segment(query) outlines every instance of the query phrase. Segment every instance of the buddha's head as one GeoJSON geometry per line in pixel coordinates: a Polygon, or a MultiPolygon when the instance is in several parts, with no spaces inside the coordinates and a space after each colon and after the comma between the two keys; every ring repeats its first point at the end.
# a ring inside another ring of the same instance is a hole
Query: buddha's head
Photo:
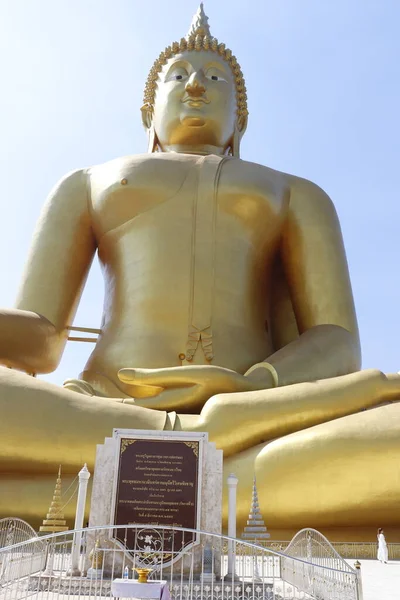
{"type": "Polygon", "coordinates": [[[149,134],[149,152],[164,151],[176,147],[190,148],[192,152],[207,147],[218,148],[223,153],[239,156],[240,140],[246,129],[248,110],[245,84],[241,70],[233,53],[211,36],[207,18],[201,5],[192,22],[188,35],[164,50],[154,64],[148,77],[142,110],[143,123],[149,134]]]}

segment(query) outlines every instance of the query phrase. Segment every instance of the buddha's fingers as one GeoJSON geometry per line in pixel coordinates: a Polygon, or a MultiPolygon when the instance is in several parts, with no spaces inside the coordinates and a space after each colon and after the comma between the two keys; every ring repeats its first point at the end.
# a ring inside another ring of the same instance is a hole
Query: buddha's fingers
{"type": "Polygon", "coordinates": [[[124,404],[132,404],[144,408],[169,411],[174,411],[178,410],[188,412],[193,412],[201,409],[205,402],[204,395],[204,389],[199,385],[186,388],[183,387],[163,390],[160,394],[152,398],[128,399],[124,399],[124,404]]]}
{"type": "Polygon", "coordinates": [[[128,394],[133,398],[152,398],[156,396],[161,392],[162,392],[164,388],[160,386],[146,385],[136,384],[131,384],[127,382],[125,382],[124,391],[128,394]]]}
{"type": "Polygon", "coordinates": [[[220,376],[220,370],[214,367],[205,365],[196,365],[194,366],[174,367],[154,369],[130,368],[123,368],[118,371],[118,377],[122,382],[133,385],[146,386],[159,386],[166,388],[171,386],[175,387],[193,385],[220,376]]]}

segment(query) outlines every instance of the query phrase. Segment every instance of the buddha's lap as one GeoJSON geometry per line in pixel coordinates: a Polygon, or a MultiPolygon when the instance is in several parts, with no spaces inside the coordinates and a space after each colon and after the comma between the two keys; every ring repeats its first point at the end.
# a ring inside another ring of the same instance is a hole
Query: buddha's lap
{"type": "MultiPolygon", "coordinates": [[[[53,453],[55,462],[66,459],[67,449],[74,443],[92,458],[96,443],[101,443],[105,437],[111,435],[112,427],[129,427],[137,429],[163,429],[166,422],[166,413],[124,404],[115,399],[86,396],[0,366],[0,411],[2,415],[0,430],[6,455],[18,457],[22,462],[25,456],[30,454],[30,444],[35,450],[35,458],[40,461],[41,447],[44,460],[48,463],[48,443],[43,443],[43,436],[54,438],[58,435],[57,447],[64,450],[53,453]]],[[[292,436],[300,436],[303,441],[299,448],[299,452],[312,448],[318,438],[318,447],[336,446],[341,453],[349,445],[359,443],[360,439],[383,438],[387,431],[399,431],[396,423],[400,421],[400,405],[394,404],[389,407],[376,408],[360,413],[359,408],[355,407],[356,415],[342,416],[314,426],[310,424],[296,427],[305,431],[283,436],[284,447],[295,447],[299,438],[292,436]],[[345,430],[350,432],[347,446],[341,443],[345,430]],[[386,417],[388,408],[397,416],[390,420],[386,417]],[[347,426],[342,429],[343,422],[347,426]]],[[[256,392],[267,399],[273,394],[286,392],[285,397],[290,398],[295,388],[307,390],[307,385],[312,385],[317,396],[321,393],[322,402],[324,390],[329,389],[332,398],[332,386],[343,389],[343,382],[349,382],[362,395],[364,389],[371,389],[370,407],[382,400],[380,386],[387,383],[390,399],[397,393],[400,399],[400,378],[390,382],[378,371],[364,372],[335,379],[330,387],[327,380],[314,384],[301,384],[278,389],[256,392]]],[[[242,407],[240,401],[233,424],[240,436],[242,407]]],[[[255,447],[263,437],[257,436],[248,442],[246,447],[255,447]]],[[[255,392],[234,395],[236,401],[243,399],[245,406],[247,401],[246,396],[255,392]]],[[[270,444],[267,448],[267,455],[272,457],[274,446],[270,444]]],[[[245,460],[237,453],[239,448],[233,452],[237,460],[245,460]]],[[[347,393],[351,400],[353,392],[350,384],[347,393]]],[[[233,410],[233,406],[225,405],[224,410],[233,410]]],[[[265,461],[261,456],[256,458],[260,464],[265,461]]],[[[287,408],[293,411],[295,407],[289,403],[287,408]]],[[[187,429],[198,429],[190,424],[187,429]]]]}
{"type": "MultiPolygon", "coordinates": [[[[273,442],[252,447],[225,460],[227,470],[234,464],[236,470],[243,470],[242,480],[252,476],[253,467],[271,482],[285,477],[289,465],[293,465],[293,452],[296,457],[296,464],[302,463],[302,477],[311,477],[311,473],[318,474],[318,479],[329,479],[327,465],[334,459],[341,458],[344,472],[354,472],[362,455],[365,465],[383,463],[390,469],[394,468],[393,461],[398,459],[396,450],[400,433],[400,403],[393,403],[329,421],[283,437],[273,442]]],[[[70,450],[71,434],[68,428],[81,428],[75,441],[81,445],[81,449],[88,452],[88,461],[93,463],[95,443],[101,442],[103,437],[110,434],[110,424],[114,419],[115,413],[106,408],[122,409],[121,421],[127,426],[126,416],[131,414],[132,408],[107,399],[86,397],[46,382],[0,366],[0,403],[4,433],[2,437],[4,449],[10,437],[10,429],[15,431],[15,443],[19,448],[15,458],[25,462],[35,446],[37,459],[33,473],[49,472],[48,447],[43,445],[43,469],[40,468],[40,455],[38,456],[37,436],[46,432],[54,436],[54,422],[58,421],[55,407],[67,401],[72,412],[76,411],[78,420],[60,424],[60,435],[65,434],[65,439],[58,440],[58,446],[64,445],[65,454],[72,458],[70,450]],[[94,436],[89,434],[82,420],[82,407],[87,408],[95,422],[96,407],[107,412],[108,419],[94,436]],[[41,419],[35,421],[37,414],[41,419]]],[[[54,452],[54,464],[64,457],[54,452]]],[[[140,428],[140,424],[132,418],[132,428],[140,428]]],[[[1,468],[4,473],[4,463],[1,468]]]]}
{"type": "MultiPolygon", "coordinates": [[[[357,525],[374,525],[377,518],[379,522],[399,522],[398,507],[398,488],[396,477],[400,455],[400,401],[344,417],[303,430],[251,448],[224,461],[224,478],[234,471],[244,489],[250,489],[253,476],[256,475],[260,502],[271,523],[275,522],[288,527],[310,526],[310,515],[313,515],[313,526],[322,527],[357,525]]],[[[245,520],[248,509],[247,503],[238,503],[238,520],[245,520]]]]}
{"type": "MultiPolygon", "coordinates": [[[[241,490],[251,489],[252,478],[256,473],[260,502],[271,523],[285,523],[287,527],[301,526],[304,515],[313,515],[313,526],[328,526],[334,522],[339,526],[348,523],[350,517],[353,524],[374,524],[374,519],[389,515],[393,522],[397,522],[398,497],[395,473],[400,459],[400,403],[394,403],[331,421],[251,448],[224,461],[225,476],[232,472],[239,478],[241,490]]],[[[0,486],[7,491],[0,502],[1,512],[5,514],[11,506],[18,506],[19,512],[41,518],[54,486],[54,468],[47,463],[43,463],[43,472],[29,473],[1,473],[0,486]]],[[[249,501],[248,494],[242,494],[238,489],[238,521],[245,519],[249,501]]],[[[75,476],[76,469],[66,468],[65,473],[65,486],[75,476]]],[[[89,469],[93,471],[93,461],[89,460],[89,469]]]]}
{"type": "Polygon", "coordinates": [[[30,474],[54,469],[55,464],[62,464],[72,472],[85,461],[93,465],[96,445],[112,434],[113,427],[147,429],[152,428],[160,430],[165,426],[166,413],[126,405],[115,399],[86,396],[57,386],[48,382],[30,377],[26,374],[0,367],[0,436],[2,440],[2,450],[0,462],[0,472],[23,471],[30,474]]]}

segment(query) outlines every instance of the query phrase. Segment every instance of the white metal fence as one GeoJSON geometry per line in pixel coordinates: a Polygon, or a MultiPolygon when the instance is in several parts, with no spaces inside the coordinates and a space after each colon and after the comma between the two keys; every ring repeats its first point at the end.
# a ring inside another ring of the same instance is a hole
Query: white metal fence
{"type": "Polygon", "coordinates": [[[20,578],[30,574],[33,571],[40,571],[45,568],[47,544],[40,540],[33,528],[23,520],[15,518],[5,518],[0,520],[0,585],[14,580],[16,576],[20,578]],[[21,550],[11,554],[5,551],[1,551],[3,548],[22,544],[21,550]]]}
{"type": "Polygon", "coordinates": [[[28,540],[32,538],[38,538],[37,534],[33,528],[26,522],[17,518],[4,518],[0,520],[0,548],[20,543],[28,540]]]}
{"type": "MultiPolygon", "coordinates": [[[[377,560],[377,555],[378,545],[376,541],[355,542],[353,541],[335,541],[330,543],[343,559],[358,559],[377,560]]],[[[271,550],[284,553],[290,542],[283,540],[260,540],[258,543],[271,550]]],[[[400,543],[392,542],[387,542],[388,550],[389,560],[400,560],[400,543]]]]}
{"type": "Polygon", "coordinates": [[[362,594],[361,587],[360,570],[356,571],[358,589],[356,594],[354,588],[354,570],[336,551],[326,537],[314,529],[307,528],[300,531],[296,534],[285,550],[285,556],[281,561],[282,576],[285,580],[302,589],[309,592],[313,597],[329,600],[335,600],[342,597],[355,598],[360,598],[362,594]],[[291,558],[301,559],[307,563],[307,567],[301,572],[292,570],[291,558]]]}
{"type": "Polygon", "coordinates": [[[3,568],[0,578],[0,600],[64,600],[68,599],[89,600],[111,598],[111,584],[114,579],[122,577],[126,567],[130,577],[134,576],[133,568],[146,567],[151,569],[150,580],[167,580],[172,600],[305,600],[314,598],[320,600],[361,600],[357,583],[357,572],[343,562],[334,568],[320,561],[314,563],[305,557],[289,556],[243,541],[190,529],[132,525],[114,527],[89,528],[74,532],[65,532],[40,538],[43,545],[42,558],[47,561],[45,567],[38,568],[36,551],[32,547],[32,541],[26,541],[0,549],[0,558],[3,568]],[[72,565],[71,556],[78,556],[77,565],[72,565]],[[79,549],[73,549],[78,540],[79,549]],[[310,580],[319,584],[310,585],[310,580]],[[23,570],[17,566],[24,564],[23,570]]]}

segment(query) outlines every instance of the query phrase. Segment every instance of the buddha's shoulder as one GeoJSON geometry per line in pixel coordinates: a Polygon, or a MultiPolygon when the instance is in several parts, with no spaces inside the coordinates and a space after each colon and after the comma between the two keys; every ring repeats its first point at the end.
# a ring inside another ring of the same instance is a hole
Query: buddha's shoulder
{"type": "Polygon", "coordinates": [[[301,209],[314,208],[322,210],[335,211],[334,204],[329,196],[319,185],[312,181],[302,177],[272,169],[268,167],[262,167],[267,170],[267,175],[288,189],[290,197],[290,205],[295,208],[301,209]]]}
{"type": "Polygon", "coordinates": [[[322,188],[318,185],[310,180],[286,172],[280,171],[258,163],[248,161],[240,160],[243,169],[251,173],[260,175],[260,176],[277,182],[288,187],[294,196],[305,195],[309,197],[323,196],[328,197],[322,188]]]}
{"type": "Polygon", "coordinates": [[[310,180],[255,163],[240,161],[245,169],[249,173],[257,176],[257,178],[261,183],[268,182],[277,190],[286,190],[289,199],[288,206],[291,211],[299,215],[309,213],[313,213],[317,216],[327,218],[328,220],[337,219],[335,206],[327,193],[317,184],[310,180]]]}
{"type": "Polygon", "coordinates": [[[287,179],[290,190],[290,207],[296,212],[312,212],[320,215],[324,214],[329,218],[336,218],[336,210],[332,201],[328,194],[317,184],[307,179],[292,175],[287,175],[287,179]]]}
{"type": "MultiPolygon", "coordinates": [[[[149,176],[153,176],[157,173],[171,177],[187,170],[188,166],[193,166],[200,160],[198,155],[174,153],[148,153],[124,156],[91,167],[88,172],[93,184],[99,183],[106,186],[109,182],[127,179],[127,181],[144,180],[149,176]]],[[[234,157],[228,157],[224,164],[222,171],[226,180],[234,184],[240,183],[252,187],[261,187],[265,186],[269,188],[281,189],[289,184],[287,175],[263,165],[234,157]]]]}
{"type": "Polygon", "coordinates": [[[172,153],[144,153],[142,154],[128,155],[112,159],[103,163],[92,166],[88,169],[88,173],[93,176],[100,176],[103,174],[121,174],[142,168],[154,169],[155,167],[175,163],[181,163],[186,161],[183,155],[172,153]]]}
{"type": "MultiPolygon", "coordinates": [[[[324,205],[333,207],[332,201],[322,188],[312,181],[254,162],[232,157],[227,162],[224,167],[224,172],[228,175],[233,172],[235,179],[240,179],[242,183],[254,184],[258,187],[264,185],[274,189],[287,192],[290,197],[290,203],[297,206],[324,205]]],[[[84,170],[92,179],[100,181],[122,179],[136,173],[146,174],[165,167],[170,173],[171,165],[176,165],[176,168],[189,162],[196,162],[198,156],[173,153],[144,153],[119,157],[91,167],[84,170]]]]}
{"type": "Polygon", "coordinates": [[[259,163],[254,162],[232,157],[230,161],[232,168],[237,171],[246,176],[275,181],[282,184],[287,184],[287,174],[284,173],[259,163]]]}

